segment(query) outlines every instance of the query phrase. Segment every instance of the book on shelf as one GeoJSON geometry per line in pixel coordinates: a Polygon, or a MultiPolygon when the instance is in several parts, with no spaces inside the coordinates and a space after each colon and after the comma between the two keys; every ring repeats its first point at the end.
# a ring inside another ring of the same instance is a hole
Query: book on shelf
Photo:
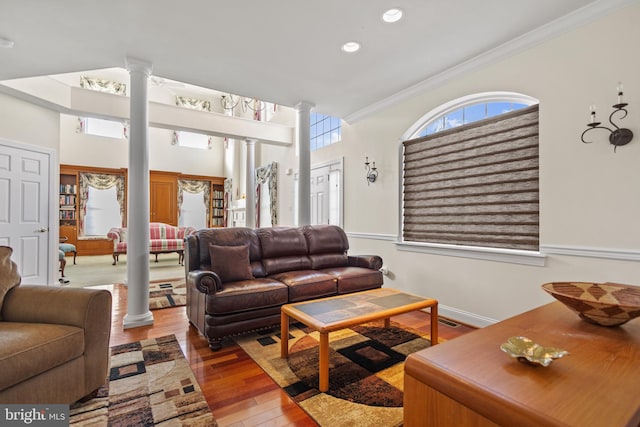
{"type": "Polygon", "coordinates": [[[76,218],[75,210],[65,210],[63,209],[59,211],[59,219],[62,220],[75,220],[76,218]]]}
{"type": "Polygon", "coordinates": [[[69,195],[61,194],[59,197],[59,204],[62,205],[75,205],[76,201],[76,196],[74,195],[69,195]]]}
{"type": "Polygon", "coordinates": [[[75,194],[76,192],[76,185],[74,184],[60,184],[60,193],[75,194]]]}

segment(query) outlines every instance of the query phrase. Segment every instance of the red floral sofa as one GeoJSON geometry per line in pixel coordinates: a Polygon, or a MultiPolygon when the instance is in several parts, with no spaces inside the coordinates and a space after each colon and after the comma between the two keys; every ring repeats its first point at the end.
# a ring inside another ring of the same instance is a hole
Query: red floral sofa
{"type": "MultiPolygon", "coordinates": [[[[179,257],[179,264],[183,265],[184,257],[185,237],[197,230],[192,227],[179,227],[161,223],[150,223],[150,238],[149,253],[155,255],[155,262],[158,262],[158,254],[174,252],[178,253],[179,257]]],[[[111,228],[107,235],[114,242],[113,257],[113,265],[116,265],[120,254],[126,254],[127,250],[127,242],[128,232],[126,227],[121,228],[111,228]]]]}

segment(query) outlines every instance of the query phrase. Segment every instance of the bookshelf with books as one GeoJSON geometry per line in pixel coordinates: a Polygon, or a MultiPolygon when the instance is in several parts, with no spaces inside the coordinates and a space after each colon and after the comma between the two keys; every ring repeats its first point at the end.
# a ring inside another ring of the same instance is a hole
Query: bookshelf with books
{"type": "Polygon", "coordinates": [[[77,244],[77,208],[78,204],[77,193],[78,186],[76,173],[64,173],[61,169],[59,192],[59,210],[60,232],[60,237],[65,239],[67,243],[77,244]]]}
{"type": "Polygon", "coordinates": [[[221,183],[216,183],[212,182],[211,191],[211,218],[210,227],[224,227],[224,185],[221,183]]]}

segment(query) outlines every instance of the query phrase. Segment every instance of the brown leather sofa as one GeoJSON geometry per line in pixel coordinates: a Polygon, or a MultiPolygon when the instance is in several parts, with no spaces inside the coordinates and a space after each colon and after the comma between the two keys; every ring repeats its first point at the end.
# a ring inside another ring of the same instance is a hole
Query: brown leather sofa
{"type": "Polygon", "coordinates": [[[112,297],[109,291],[80,288],[68,288],[20,285],[20,279],[14,263],[10,262],[11,248],[0,246],[0,402],[4,404],[70,404],[90,395],[106,382],[109,365],[109,345],[112,297]]]}
{"type": "Polygon", "coordinates": [[[186,238],[187,302],[188,320],[208,339],[211,350],[219,350],[224,337],[273,326],[280,324],[280,307],[284,304],[382,287],[383,277],[379,270],[382,265],[382,258],[374,255],[358,256],[349,256],[347,252],[349,245],[346,234],[340,227],[329,225],[294,227],[279,227],[254,229],[246,228],[224,228],[200,230],[186,238]]]}

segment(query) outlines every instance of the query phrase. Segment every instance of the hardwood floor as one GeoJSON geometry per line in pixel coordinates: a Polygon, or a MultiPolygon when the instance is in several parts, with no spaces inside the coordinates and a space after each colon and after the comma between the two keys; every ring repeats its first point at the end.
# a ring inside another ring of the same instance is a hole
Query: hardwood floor
{"type": "MultiPolygon", "coordinates": [[[[153,311],[155,325],[123,330],[122,320],[127,310],[126,294],[128,289],[121,285],[103,286],[112,291],[113,297],[113,308],[111,346],[171,334],[176,336],[215,417],[220,427],[276,426],[316,426],[317,424],[282,391],[242,349],[230,340],[225,341],[222,350],[211,352],[207,342],[188,321],[185,307],[170,308],[153,311]]],[[[418,311],[394,317],[393,320],[428,333],[430,322],[428,313],[418,311]]],[[[454,327],[439,323],[439,337],[448,341],[475,329],[462,325],[454,327]]]]}

